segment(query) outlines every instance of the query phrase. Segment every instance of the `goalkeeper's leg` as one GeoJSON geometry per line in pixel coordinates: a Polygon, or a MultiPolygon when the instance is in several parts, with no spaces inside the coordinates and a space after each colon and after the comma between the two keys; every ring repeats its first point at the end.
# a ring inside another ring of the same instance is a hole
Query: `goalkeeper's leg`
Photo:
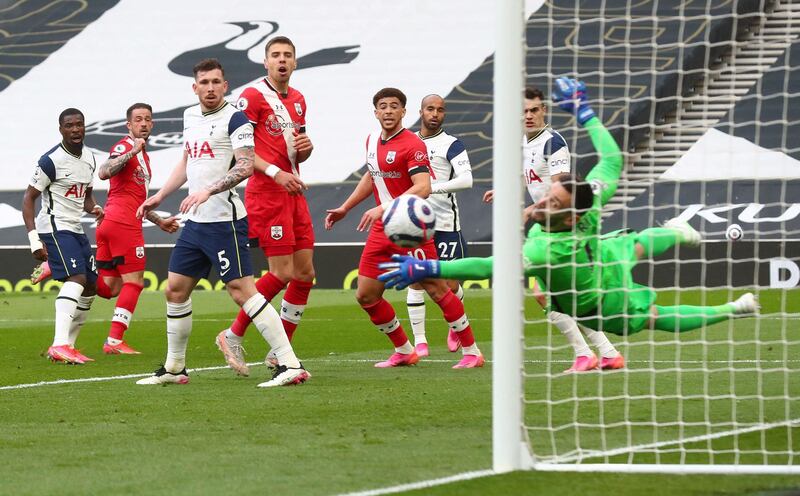
{"type": "Polygon", "coordinates": [[[719,306],[694,306],[690,305],[668,306],[654,305],[653,310],[654,317],[651,321],[652,329],[674,332],[683,332],[688,331],[727,320],[737,316],[758,314],[759,305],[753,293],[746,293],[734,301],[719,306]]]}
{"type": "Polygon", "coordinates": [[[651,258],[662,254],[677,244],[692,246],[698,246],[702,238],[701,234],[685,221],[680,221],[676,219],[671,219],[665,223],[663,227],[646,229],[637,234],[636,253],[638,259],[647,258],[651,258]]]}

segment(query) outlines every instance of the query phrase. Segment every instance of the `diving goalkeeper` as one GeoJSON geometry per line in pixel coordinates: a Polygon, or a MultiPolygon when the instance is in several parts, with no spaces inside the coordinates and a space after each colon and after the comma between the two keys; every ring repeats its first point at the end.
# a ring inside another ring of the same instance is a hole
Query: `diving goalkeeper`
{"type": "MultiPolygon", "coordinates": [[[[600,160],[592,169],[585,180],[567,175],[556,176],[546,196],[536,203],[532,219],[537,223],[530,229],[523,248],[523,265],[526,276],[535,276],[549,294],[554,309],[577,318],[582,325],[591,329],[623,335],[638,332],[646,328],[675,332],[687,331],[726,320],[737,315],[758,313],[759,306],[754,295],[748,292],[732,302],[716,306],[655,306],[655,290],[633,282],[631,271],[639,260],[659,255],[678,244],[698,246],[702,236],[686,222],[670,220],[661,227],[647,229],[637,233],[622,231],[600,236],[601,209],[616,192],[623,165],[622,153],[613,138],[588,104],[584,83],[568,78],[558,78],[552,97],[561,109],[575,114],[578,123],[586,129],[600,160]]],[[[492,276],[492,258],[466,258],[452,261],[418,260],[410,257],[395,255],[392,262],[381,264],[381,268],[389,270],[378,277],[389,287],[404,288],[412,283],[426,278],[465,279],[482,279],[492,276]]]]}

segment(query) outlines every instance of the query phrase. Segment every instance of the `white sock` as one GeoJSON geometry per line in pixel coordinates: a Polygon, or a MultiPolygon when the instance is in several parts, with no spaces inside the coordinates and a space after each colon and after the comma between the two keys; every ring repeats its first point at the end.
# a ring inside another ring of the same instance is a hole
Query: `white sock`
{"type": "Polygon", "coordinates": [[[561,333],[565,336],[568,342],[573,348],[575,356],[591,356],[592,352],[583,337],[576,323],[573,318],[563,313],[553,311],[549,311],[547,315],[548,320],[559,329],[561,333]]]}
{"type": "Polygon", "coordinates": [[[243,341],[243,336],[239,336],[234,333],[233,332],[229,327],[225,332],[225,336],[226,340],[235,345],[241,345],[243,341]]]}
{"type": "Polygon", "coordinates": [[[168,346],[167,355],[164,367],[168,372],[175,373],[182,371],[185,367],[185,359],[188,342],[192,329],[192,302],[190,297],[186,302],[180,303],[173,303],[167,302],[167,336],[168,346]]]}
{"type": "Polygon", "coordinates": [[[55,301],[55,329],[54,338],[52,346],[56,346],[69,345],[69,334],[72,323],[75,317],[79,299],[84,289],[82,285],[72,281],[67,281],[63,285],[55,301]]]}
{"type": "Polygon", "coordinates": [[[280,315],[281,319],[285,320],[296,325],[299,325],[306,305],[299,305],[290,303],[285,300],[281,300],[281,311],[280,315]]]}
{"type": "Polygon", "coordinates": [[[427,343],[425,325],[425,318],[426,310],[424,296],[426,291],[422,290],[417,290],[409,287],[407,291],[407,307],[410,323],[414,337],[415,344],[427,343]]]}
{"type": "Polygon", "coordinates": [[[456,291],[455,290],[455,294],[463,303],[465,295],[463,288],[459,283],[459,285],[456,291]]]}
{"type": "Polygon", "coordinates": [[[287,337],[278,313],[260,293],[256,293],[243,304],[242,308],[248,315],[270,347],[275,354],[279,364],[292,368],[298,368],[300,364],[287,337]]]}
{"type": "Polygon", "coordinates": [[[78,299],[78,303],[76,307],[75,315],[69,329],[69,345],[74,347],[80,331],[88,316],[89,311],[96,296],[92,295],[93,296],[80,296],[78,299]]]}
{"type": "Polygon", "coordinates": [[[613,345],[603,333],[583,326],[579,326],[581,331],[598,350],[603,358],[613,358],[619,355],[619,353],[613,345]]]}
{"type": "Polygon", "coordinates": [[[462,355],[477,355],[481,354],[476,342],[475,342],[470,346],[466,347],[462,346],[462,355]]]}
{"type": "Polygon", "coordinates": [[[410,354],[415,351],[414,350],[413,346],[411,345],[410,341],[406,341],[406,343],[400,347],[395,347],[395,351],[398,353],[406,354],[410,354]]]}

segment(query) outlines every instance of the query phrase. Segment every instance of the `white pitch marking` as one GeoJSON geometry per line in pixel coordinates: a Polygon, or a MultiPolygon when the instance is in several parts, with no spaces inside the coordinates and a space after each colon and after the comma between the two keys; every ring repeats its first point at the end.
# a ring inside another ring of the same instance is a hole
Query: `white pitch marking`
{"type": "Polygon", "coordinates": [[[340,496],[377,496],[433,487],[450,483],[475,479],[495,475],[492,469],[481,470],[461,473],[441,478],[420,481],[382,488],[348,493],[339,495],[340,496]]]}

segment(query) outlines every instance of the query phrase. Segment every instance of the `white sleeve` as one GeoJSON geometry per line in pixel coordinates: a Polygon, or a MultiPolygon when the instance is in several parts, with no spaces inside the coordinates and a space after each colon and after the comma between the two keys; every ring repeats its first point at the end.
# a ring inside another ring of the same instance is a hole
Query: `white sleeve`
{"type": "Polygon", "coordinates": [[[551,176],[562,173],[569,173],[571,170],[571,157],[567,147],[562,147],[551,155],[548,160],[548,166],[551,176]]]}
{"type": "Polygon", "coordinates": [[[453,169],[454,177],[448,181],[432,184],[432,194],[446,194],[471,188],[473,184],[473,180],[470,161],[467,152],[460,140],[456,140],[452,144],[448,153],[448,159],[453,169]]]}
{"type": "Polygon", "coordinates": [[[254,132],[252,124],[248,122],[240,126],[230,134],[232,149],[236,149],[246,147],[254,147],[254,132]]]}

